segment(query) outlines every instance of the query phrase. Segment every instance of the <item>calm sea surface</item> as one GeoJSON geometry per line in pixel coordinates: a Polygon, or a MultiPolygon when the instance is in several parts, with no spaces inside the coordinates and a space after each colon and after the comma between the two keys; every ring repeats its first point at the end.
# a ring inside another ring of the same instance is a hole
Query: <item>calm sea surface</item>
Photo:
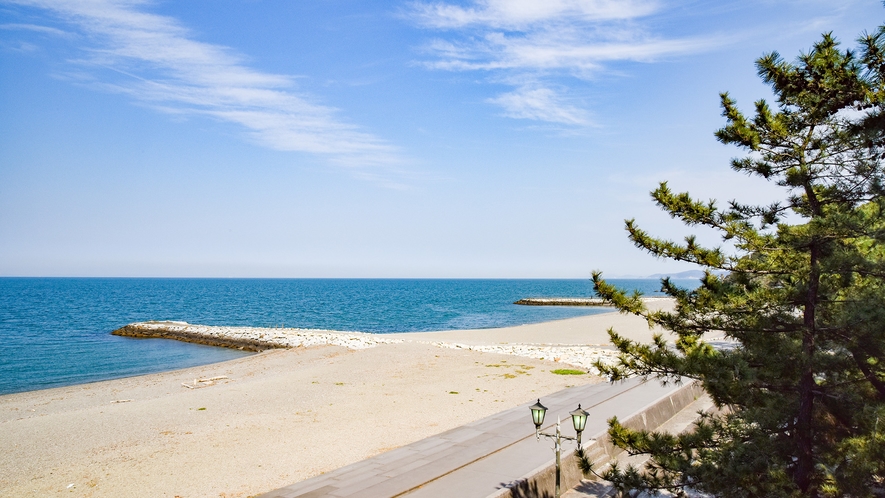
{"type": "MultiPolygon", "coordinates": [[[[111,336],[110,331],[132,322],[150,320],[176,320],[209,325],[277,326],[383,333],[502,327],[598,313],[608,310],[591,308],[517,306],[511,303],[523,297],[592,297],[592,283],[588,280],[286,279],[19,278],[0,278],[0,394],[63,386],[176,369],[226,360],[248,355],[244,352],[158,339],[136,339],[111,336]]],[[[658,280],[609,280],[624,289],[638,289],[648,296],[658,294],[658,280]]],[[[697,279],[679,282],[688,287],[698,286],[697,279]]]]}

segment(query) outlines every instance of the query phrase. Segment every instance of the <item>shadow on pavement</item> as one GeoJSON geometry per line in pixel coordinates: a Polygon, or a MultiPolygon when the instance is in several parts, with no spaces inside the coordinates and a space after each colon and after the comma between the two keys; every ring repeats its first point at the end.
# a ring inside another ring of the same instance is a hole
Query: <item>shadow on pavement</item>
{"type": "Polygon", "coordinates": [[[514,498],[553,498],[553,494],[548,491],[543,491],[539,490],[538,483],[525,480],[521,480],[509,483],[500,483],[499,489],[508,488],[511,490],[512,496],[514,498]]]}

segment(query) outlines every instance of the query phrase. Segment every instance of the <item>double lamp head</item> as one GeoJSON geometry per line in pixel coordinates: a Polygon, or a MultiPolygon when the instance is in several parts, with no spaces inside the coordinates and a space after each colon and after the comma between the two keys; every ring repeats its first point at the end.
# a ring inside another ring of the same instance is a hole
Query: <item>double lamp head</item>
{"type": "MultiPolygon", "coordinates": [[[[571,412],[570,413],[575,431],[579,436],[585,428],[589,413],[582,409],[580,403],[577,409],[571,412]]],[[[537,403],[530,407],[533,421],[536,427],[536,433],[539,433],[542,424],[543,424],[547,409],[546,407],[541,404],[539,398],[537,403]]]]}

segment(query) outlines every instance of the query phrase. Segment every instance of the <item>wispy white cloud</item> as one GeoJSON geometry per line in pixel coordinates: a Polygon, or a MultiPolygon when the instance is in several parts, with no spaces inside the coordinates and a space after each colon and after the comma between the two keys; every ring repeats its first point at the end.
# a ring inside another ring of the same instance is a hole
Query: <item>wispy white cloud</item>
{"type": "MultiPolygon", "coordinates": [[[[385,141],[341,119],[336,109],[313,102],[311,98],[296,91],[292,77],[267,73],[251,68],[229,48],[196,40],[186,27],[173,18],[147,12],[148,2],[141,0],[11,0],[16,4],[41,8],[51,12],[80,31],[89,45],[82,47],[84,56],[78,62],[87,69],[97,86],[129,95],[134,99],[168,112],[208,116],[243,127],[250,138],[263,146],[278,150],[304,152],[321,155],[336,163],[355,168],[394,168],[402,159],[397,149],[385,141]]],[[[56,31],[38,26],[30,29],[56,31]]]]}
{"type": "Polygon", "coordinates": [[[651,61],[664,56],[694,52],[710,47],[710,40],[671,40],[648,37],[636,37],[632,40],[615,40],[611,39],[591,41],[582,40],[579,33],[564,33],[560,30],[555,32],[545,31],[514,36],[499,32],[488,33],[480,40],[459,43],[437,40],[431,44],[431,51],[439,57],[435,60],[426,62],[427,67],[450,70],[498,70],[502,69],[540,72],[545,71],[566,71],[575,76],[583,77],[603,68],[603,63],[613,61],[651,61]]]}
{"type": "Polygon", "coordinates": [[[662,58],[708,50],[724,42],[707,38],[667,38],[650,32],[641,21],[663,8],[656,0],[475,0],[468,6],[439,2],[419,2],[413,4],[409,16],[417,24],[437,31],[441,34],[425,46],[429,59],[422,62],[428,68],[453,71],[486,71],[491,82],[498,83],[502,80],[519,81],[515,89],[487,101],[504,107],[507,116],[562,124],[585,125],[589,123],[575,104],[566,104],[566,99],[554,96],[547,81],[556,80],[563,86],[563,78],[571,80],[571,85],[580,85],[606,71],[606,65],[619,61],[652,62],[662,58]]]}
{"type": "Polygon", "coordinates": [[[577,107],[564,102],[563,98],[551,89],[543,88],[522,87],[512,92],[504,93],[487,101],[503,107],[506,115],[513,118],[538,120],[553,123],[583,126],[590,124],[585,111],[577,107]]]}
{"type": "Polygon", "coordinates": [[[566,17],[578,20],[597,20],[630,19],[652,13],[657,7],[658,2],[645,0],[485,0],[476,2],[473,7],[465,7],[438,2],[430,3],[415,3],[414,8],[414,15],[423,24],[438,28],[456,28],[472,25],[483,25],[495,28],[523,29],[539,22],[561,19],[566,17]]]}
{"type": "Polygon", "coordinates": [[[30,31],[66,37],[71,35],[70,33],[56,28],[40,25],[21,23],[7,23],[3,24],[0,24],[0,29],[7,30],[21,30],[30,31]]]}

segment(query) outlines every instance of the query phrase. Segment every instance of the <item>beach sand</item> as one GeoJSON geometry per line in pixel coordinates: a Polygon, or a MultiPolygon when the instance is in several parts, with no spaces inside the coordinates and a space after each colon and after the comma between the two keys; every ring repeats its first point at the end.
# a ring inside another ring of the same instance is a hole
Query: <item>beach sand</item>
{"type": "MultiPolygon", "coordinates": [[[[0,488],[2,496],[172,497],[247,497],[281,487],[456,427],[571,386],[603,381],[590,375],[562,376],[550,372],[567,366],[550,358],[540,359],[433,345],[435,341],[472,345],[531,344],[608,344],[607,329],[611,327],[634,339],[649,341],[652,334],[644,320],[612,312],[539,324],[485,330],[395,334],[405,341],[356,351],[334,346],[273,350],[227,362],[156,374],[75,386],[0,396],[0,488]],[[181,385],[215,377],[225,377],[195,389],[181,385]]],[[[660,301],[652,306],[668,306],[670,302],[660,301]]]]}

